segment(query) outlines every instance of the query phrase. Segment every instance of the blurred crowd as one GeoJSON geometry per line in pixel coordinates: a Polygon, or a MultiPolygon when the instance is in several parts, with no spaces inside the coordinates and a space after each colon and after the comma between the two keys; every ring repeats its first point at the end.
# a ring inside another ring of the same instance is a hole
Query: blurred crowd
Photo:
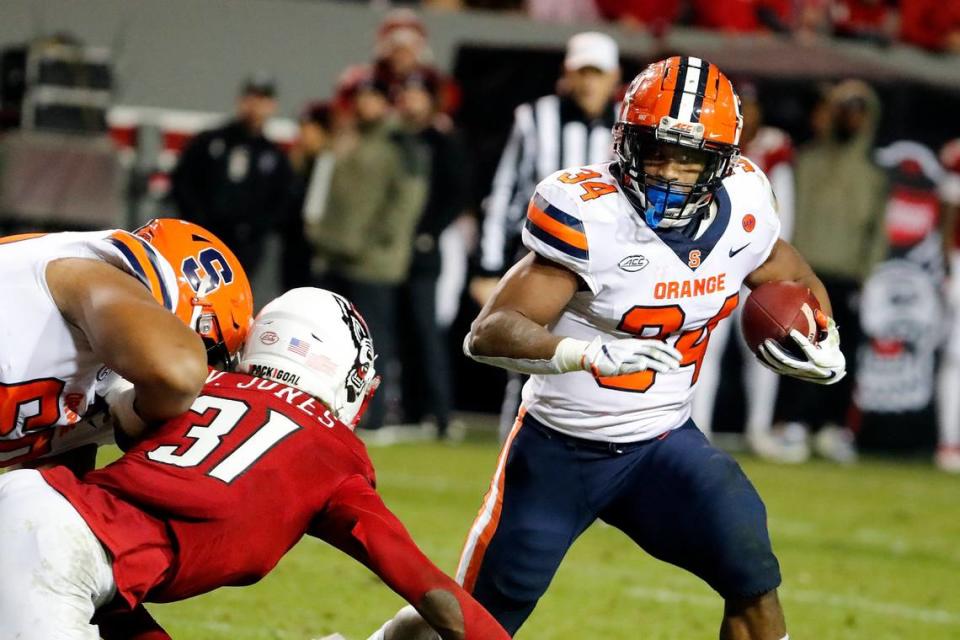
{"type": "Polygon", "coordinates": [[[378,429],[387,418],[390,399],[405,398],[405,405],[391,409],[390,419],[417,422],[429,414],[441,436],[447,432],[452,396],[448,351],[437,323],[436,289],[441,268],[440,235],[467,208],[470,191],[467,154],[448,114],[456,97],[452,84],[424,62],[428,56],[425,27],[413,13],[393,13],[378,30],[374,61],[345,69],[329,98],[307,104],[299,117],[299,133],[289,151],[266,138],[264,127],[277,108],[277,88],[271,77],[256,73],[246,80],[239,91],[235,118],[222,127],[200,133],[185,146],[171,176],[171,195],[182,216],[209,228],[231,246],[248,271],[256,273],[261,268],[270,232],[279,232],[282,242],[281,287],[318,286],[344,294],[360,308],[376,341],[384,383],[366,415],[365,428],[378,429]],[[400,370],[417,371],[417,375],[399,376],[400,370]]]}
{"type": "MultiPolygon", "coordinates": [[[[674,26],[686,26],[732,33],[770,33],[805,39],[830,36],[862,40],[884,45],[899,41],[934,52],[960,52],[960,1],[956,0],[422,0],[421,6],[450,10],[469,8],[522,12],[537,20],[574,24],[592,21],[611,21],[627,27],[660,35],[674,26]]],[[[381,0],[357,0],[382,6],[381,0]]]]}
{"type": "MultiPolygon", "coordinates": [[[[363,425],[374,430],[387,423],[432,421],[441,437],[447,432],[453,401],[453,360],[459,357],[437,304],[462,298],[472,314],[489,298],[498,279],[523,252],[518,239],[529,195],[538,181],[559,168],[612,160],[610,132],[623,82],[615,40],[599,32],[580,33],[570,40],[555,93],[518,106],[493,179],[479,184],[470,150],[453,122],[461,96],[453,82],[430,65],[428,33],[414,12],[404,9],[389,13],[377,33],[373,59],[346,69],[327,98],[304,106],[293,146],[281,147],[264,136],[264,126],[277,109],[277,87],[271,77],[255,73],[242,84],[233,121],[198,135],[186,145],[172,174],[171,194],[182,215],[218,233],[252,273],[260,268],[269,234],[281,235],[282,287],[317,285],[345,294],[359,306],[375,338],[385,383],[363,425]],[[453,228],[458,258],[471,253],[469,275],[443,293],[442,276],[451,267],[441,248],[453,228]]],[[[874,140],[882,106],[873,88],[852,79],[825,86],[808,119],[812,138],[796,147],[787,131],[766,125],[758,87],[746,79],[737,83],[744,106],[743,152],[768,175],[778,198],[784,236],[806,256],[829,289],[851,373],[843,384],[827,387],[780,381],[746,353],[739,355],[734,321],[716,332],[703,370],[694,415],[707,433],[732,399],[743,404],[746,441],[757,454],[782,463],[802,462],[815,453],[838,462],[854,461],[859,447],[928,450],[935,443],[910,425],[927,417],[939,427],[937,462],[945,470],[960,471],[960,330],[951,309],[960,301],[959,278],[948,278],[959,251],[954,221],[960,196],[960,142],[933,149],[906,140],[878,150],[874,140]]],[[[522,378],[510,378],[503,396],[503,424],[515,416],[522,378]]]]}

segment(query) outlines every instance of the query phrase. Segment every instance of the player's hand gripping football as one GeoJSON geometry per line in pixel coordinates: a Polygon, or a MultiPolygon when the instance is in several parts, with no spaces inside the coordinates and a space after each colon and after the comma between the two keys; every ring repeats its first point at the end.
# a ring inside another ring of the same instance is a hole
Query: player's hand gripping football
{"type": "Polygon", "coordinates": [[[824,317],[822,329],[825,335],[815,344],[797,330],[791,330],[790,337],[797,343],[807,359],[799,359],[789,354],[773,340],[768,339],[758,349],[760,362],[775,372],[818,384],[829,385],[840,381],[846,374],[844,354],[840,351],[840,338],[834,319],[824,317]]]}
{"type": "Polygon", "coordinates": [[[592,373],[596,377],[618,376],[648,370],[665,373],[679,368],[682,356],[678,350],[660,340],[631,338],[602,342],[600,337],[597,337],[584,348],[580,360],[581,368],[592,373]]]}

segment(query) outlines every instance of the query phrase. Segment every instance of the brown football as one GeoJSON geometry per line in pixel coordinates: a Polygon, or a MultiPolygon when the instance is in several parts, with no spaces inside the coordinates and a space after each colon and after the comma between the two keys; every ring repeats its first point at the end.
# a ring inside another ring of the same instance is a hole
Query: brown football
{"type": "Polygon", "coordinates": [[[759,346],[767,339],[771,339],[778,343],[791,353],[801,355],[795,341],[789,337],[789,332],[794,328],[816,344],[818,333],[816,316],[820,309],[819,303],[809,288],[794,282],[770,282],[759,286],[748,296],[742,311],[741,326],[744,337],[751,350],[756,353],[759,346]]]}

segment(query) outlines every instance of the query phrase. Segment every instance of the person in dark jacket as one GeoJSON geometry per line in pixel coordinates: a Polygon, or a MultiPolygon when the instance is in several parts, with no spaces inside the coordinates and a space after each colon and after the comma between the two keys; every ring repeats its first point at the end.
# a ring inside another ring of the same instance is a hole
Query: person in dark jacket
{"type": "Polygon", "coordinates": [[[424,69],[407,77],[398,96],[398,110],[407,128],[429,150],[430,164],[427,199],[415,231],[412,256],[409,274],[401,289],[401,326],[404,336],[402,343],[403,397],[407,418],[418,421],[426,415],[432,415],[440,437],[445,437],[449,420],[452,392],[451,368],[444,333],[437,323],[437,281],[441,273],[440,234],[466,209],[470,190],[467,156],[460,138],[454,131],[438,129],[436,116],[441,106],[442,79],[435,71],[424,69]]]}
{"type": "Polygon", "coordinates": [[[223,127],[199,133],[186,147],[172,175],[172,195],[182,217],[201,225],[222,239],[234,252],[248,273],[254,273],[259,266],[264,249],[266,236],[280,225],[292,176],[290,165],[282,149],[264,136],[264,125],[276,111],[276,90],[273,81],[266,76],[253,75],[243,84],[237,102],[236,117],[223,127]]]}
{"type": "Polygon", "coordinates": [[[333,138],[333,116],[331,103],[318,101],[307,105],[301,115],[299,123],[299,137],[290,152],[290,160],[294,175],[287,209],[281,230],[283,253],[281,261],[281,280],[284,290],[313,285],[313,250],[305,234],[305,226],[316,224],[326,212],[326,201],[329,193],[334,165],[333,138]]]}
{"type": "Polygon", "coordinates": [[[426,198],[429,167],[426,148],[396,120],[388,100],[386,84],[367,67],[357,67],[345,76],[340,89],[341,102],[350,105],[352,124],[346,121],[335,142],[336,156],[324,213],[314,224],[307,220],[306,228],[315,256],[316,275],[321,286],[351,298],[364,316],[371,331],[377,335],[382,386],[372,400],[361,427],[372,430],[383,426],[396,393],[397,333],[399,287],[406,279],[412,259],[413,240],[426,198]]]}

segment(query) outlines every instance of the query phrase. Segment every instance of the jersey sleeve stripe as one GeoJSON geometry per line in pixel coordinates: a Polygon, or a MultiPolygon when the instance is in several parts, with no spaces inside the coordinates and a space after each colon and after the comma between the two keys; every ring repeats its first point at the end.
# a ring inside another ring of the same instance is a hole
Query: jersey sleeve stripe
{"type": "Polygon", "coordinates": [[[138,279],[149,289],[156,300],[169,310],[174,309],[169,293],[163,283],[161,273],[155,260],[149,251],[140,244],[139,239],[126,232],[119,231],[109,236],[108,241],[119,250],[138,279]]]}
{"type": "MultiPolygon", "coordinates": [[[[171,311],[175,310],[170,293],[170,287],[168,287],[161,268],[158,261],[158,255],[156,251],[148,242],[141,238],[134,235],[133,237],[144,249],[157,280],[160,284],[160,292],[164,307],[171,311]]],[[[175,282],[172,289],[176,290],[175,282]]]]}
{"type": "Polygon", "coordinates": [[[39,237],[46,235],[45,233],[23,233],[25,234],[20,234],[8,236],[0,238],[0,245],[14,243],[39,237]]]}
{"type": "Polygon", "coordinates": [[[550,204],[540,196],[536,195],[528,207],[526,226],[533,235],[554,247],[576,257],[585,259],[589,257],[588,243],[582,222],[550,204]]]}
{"type": "Polygon", "coordinates": [[[558,222],[582,234],[584,230],[583,224],[581,220],[563,211],[550,203],[539,194],[535,194],[533,202],[536,207],[558,222]]]}
{"type": "Polygon", "coordinates": [[[528,218],[525,224],[526,230],[534,237],[548,245],[576,259],[589,260],[589,251],[570,244],[546,231],[535,224],[528,218]]]}

